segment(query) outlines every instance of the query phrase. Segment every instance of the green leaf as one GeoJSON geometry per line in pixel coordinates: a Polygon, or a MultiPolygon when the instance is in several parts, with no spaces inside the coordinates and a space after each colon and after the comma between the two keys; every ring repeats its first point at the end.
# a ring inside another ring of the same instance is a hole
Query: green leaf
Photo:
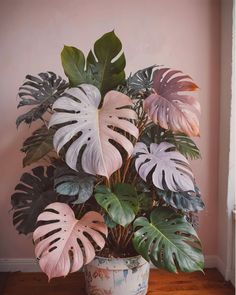
{"type": "Polygon", "coordinates": [[[138,211],[148,211],[152,209],[153,205],[153,199],[151,190],[147,187],[146,183],[140,180],[136,187],[137,192],[137,196],[139,209],[138,211]]]}
{"type": "Polygon", "coordinates": [[[157,192],[158,196],[162,198],[166,203],[177,209],[187,212],[191,211],[192,212],[197,212],[203,210],[205,206],[204,203],[201,198],[200,192],[197,186],[195,186],[195,192],[187,192],[189,191],[182,192],[178,192],[168,191],[170,190],[163,191],[158,189],[157,192]]]}
{"type": "Polygon", "coordinates": [[[44,114],[52,105],[55,101],[65,90],[68,86],[68,83],[59,76],[52,72],[44,72],[46,73],[41,73],[36,77],[29,75],[26,76],[26,80],[23,84],[19,89],[20,104],[18,104],[18,108],[24,106],[34,106],[33,108],[24,114],[21,115],[17,118],[16,123],[17,127],[23,122],[30,124],[38,119],[42,119],[44,114]]]}
{"type": "Polygon", "coordinates": [[[174,144],[179,152],[183,154],[186,158],[193,160],[193,159],[197,159],[201,158],[200,152],[196,144],[195,143],[191,138],[186,135],[182,133],[173,133],[170,131],[168,131],[163,134],[162,140],[174,144]]]}
{"type": "Polygon", "coordinates": [[[126,226],[131,223],[134,219],[138,209],[138,205],[137,194],[132,185],[121,183],[114,186],[112,192],[107,186],[97,186],[95,190],[95,196],[96,200],[101,207],[107,212],[113,221],[125,227],[126,226]]]}
{"type": "Polygon", "coordinates": [[[26,153],[26,155],[23,160],[23,165],[24,167],[31,164],[36,162],[53,150],[53,136],[55,132],[55,129],[51,128],[49,129],[45,126],[43,126],[33,132],[32,136],[31,136],[24,141],[23,146],[21,149],[22,152],[26,153]]]}
{"type": "Polygon", "coordinates": [[[109,228],[113,228],[117,226],[117,223],[113,221],[109,215],[107,214],[104,215],[104,220],[106,224],[109,228]]]}
{"type": "Polygon", "coordinates": [[[193,140],[189,137],[186,135],[182,133],[174,133],[170,130],[166,130],[155,124],[151,124],[145,129],[144,133],[141,138],[141,141],[148,145],[153,142],[157,143],[158,144],[164,141],[167,142],[171,143],[175,145],[177,150],[181,153],[187,158],[192,160],[195,159],[201,158],[200,152],[197,146],[193,140]]]}
{"type": "Polygon", "coordinates": [[[86,78],[85,65],[85,58],[83,52],[78,49],[74,47],[66,46],[65,45],[61,53],[61,55],[62,65],[64,69],[64,71],[70,82],[71,87],[72,86],[76,86],[83,83],[87,82],[86,78]]]}
{"type": "Polygon", "coordinates": [[[147,261],[151,261],[156,267],[177,273],[179,270],[185,272],[202,271],[204,264],[204,260],[199,239],[198,238],[197,234],[191,224],[186,221],[185,217],[177,214],[169,208],[164,207],[160,207],[151,212],[150,221],[144,217],[137,218],[134,222],[134,233],[133,244],[137,252],[143,256],[147,261]]]}
{"type": "Polygon", "coordinates": [[[124,53],[119,56],[122,49],[122,44],[118,37],[115,35],[114,30],[105,34],[99,39],[95,43],[94,48],[94,52],[90,49],[87,60],[87,71],[94,77],[97,82],[97,85],[101,92],[102,96],[110,90],[114,89],[125,81],[125,74],[124,70],[126,63],[124,53]]]}
{"type": "Polygon", "coordinates": [[[80,167],[79,171],[76,171],[67,166],[65,162],[60,161],[60,162],[56,164],[56,167],[54,175],[54,186],[57,192],[62,195],[73,196],[77,196],[76,200],[72,203],[76,204],[80,204],[85,202],[91,197],[93,192],[94,184],[96,177],[92,175],[85,173],[80,167]]]}

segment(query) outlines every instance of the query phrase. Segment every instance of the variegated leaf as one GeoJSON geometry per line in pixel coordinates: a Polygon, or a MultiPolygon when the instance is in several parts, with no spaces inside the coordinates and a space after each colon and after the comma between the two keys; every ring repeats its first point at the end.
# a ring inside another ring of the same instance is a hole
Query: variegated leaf
{"type": "Polygon", "coordinates": [[[87,84],[83,84],[78,88],[72,88],[62,97],[55,102],[52,109],[57,110],[52,116],[49,125],[52,126],[58,124],[66,124],[57,131],[54,137],[54,146],[58,152],[68,142],[75,136],[79,136],[69,147],[66,154],[66,162],[72,169],[76,170],[78,157],[83,149],[81,160],[82,167],[85,172],[94,175],[98,174],[109,178],[111,174],[122,166],[122,157],[120,151],[112,144],[111,140],[116,142],[124,148],[129,156],[133,151],[133,145],[129,139],[120,132],[113,129],[118,128],[123,131],[127,132],[137,138],[138,136],[138,128],[129,120],[135,120],[137,116],[134,110],[131,109],[132,103],[131,99],[127,96],[117,91],[110,91],[105,95],[102,107],[100,109],[101,96],[99,91],[95,86],[87,84]]]}
{"type": "Polygon", "coordinates": [[[183,72],[172,70],[168,68],[162,68],[155,71],[153,75],[153,85],[154,93],[149,96],[144,102],[144,109],[150,118],[154,123],[159,124],[162,128],[185,133],[189,136],[195,136],[199,135],[199,121],[198,116],[200,113],[200,105],[196,97],[195,97],[189,93],[195,91],[199,87],[194,83],[192,82],[190,77],[181,73],[183,72]]]}
{"type": "Polygon", "coordinates": [[[138,142],[135,147],[135,154],[137,155],[137,159],[135,161],[135,166],[137,171],[142,179],[146,181],[149,174],[152,174],[152,181],[155,186],[163,191],[167,188],[172,191],[194,191],[193,175],[188,162],[186,158],[180,153],[174,150],[175,146],[167,142],[163,142],[159,144],[151,143],[149,149],[143,142],[138,142]]]}
{"type": "Polygon", "coordinates": [[[33,238],[36,245],[35,252],[40,264],[42,271],[46,273],[49,279],[56,277],[65,276],[69,274],[67,273],[78,271],[83,265],[88,263],[94,259],[95,255],[95,249],[91,241],[101,249],[105,246],[105,240],[103,235],[107,236],[108,231],[103,218],[99,213],[92,211],[88,212],[79,220],[76,219],[73,211],[68,205],[56,202],[45,208],[44,212],[39,215],[38,222],[44,223],[34,231],[33,238]]]}

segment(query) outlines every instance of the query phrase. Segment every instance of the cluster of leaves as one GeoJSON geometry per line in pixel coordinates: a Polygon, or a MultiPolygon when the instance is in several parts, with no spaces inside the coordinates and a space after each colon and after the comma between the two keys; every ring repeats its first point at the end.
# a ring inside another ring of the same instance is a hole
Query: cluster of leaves
{"type": "Polygon", "coordinates": [[[126,246],[130,245],[148,261],[159,267],[173,272],[202,270],[203,266],[203,258],[199,239],[189,219],[190,215],[204,209],[204,204],[187,159],[200,159],[199,149],[190,137],[198,135],[198,121],[197,116],[200,110],[198,100],[185,92],[194,91],[197,87],[190,78],[178,71],[152,66],[139,71],[125,79],[125,58],[120,41],[113,31],[104,35],[96,42],[86,58],[81,50],[74,47],[65,46],[61,54],[62,63],[68,82],[51,72],[41,73],[36,77],[28,75],[19,93],[20,99],[19,107],[32,105],[32,109],[17,118],[17,127],[23,122],[30,124],[38,119],[42,120],[44,124],[25,140],[21,149],[25,154],[23,166],[30,165],[46,157],[51,163],[46,169],[41,166],[32,169],[32,173],[24,173],[12,196],[13,222],[19,233],[27,234],[32,232],[42,270],[46,272],[49,278],[66,275],[92,260],[96,251],[110,245],[119,247],[121,240],[126,246]],[[63,150],[63,155],[55,156],[54,147],[57,153],[63,150]],[[49,123],[45,113],[51,114],[49,123]],[[64,245],[61,240],[68,241],[64,245]]]}

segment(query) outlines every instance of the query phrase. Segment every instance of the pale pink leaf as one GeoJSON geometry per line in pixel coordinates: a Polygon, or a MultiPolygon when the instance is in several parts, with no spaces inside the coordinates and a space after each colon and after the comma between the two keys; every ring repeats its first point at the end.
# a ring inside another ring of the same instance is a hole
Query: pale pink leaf
{"type": "Polygon", "coordinates": [[[132,135],[136,138],[138,137],[138,128],[130,121],[138,118],[135,111],[130,108],[134,105],[129,97],[117,91],[110,91],[105,95],[102,107],[100,109],[101,96],[99,91],[94,85],[83,84],[78,88],[72,88],[68,90],[66,94],[54,103],[53,108],[56,112],[52,115],[49,126],[60,124],[66,124],[66,126],[59,128],[54,137],[54,145],[58,153],[62,147],[75,136],[80,135],[69,147],[66,153],[66,162],[72,169],[76,170],[77,160],[82,148],[85,148],[82,155],[82,166],[84,171],[90,174],[106,176],[107,178],[122,166],[122,158],[118,149],[112,144],[111,140],[121,145],[126,150],[129,157],[133,151],[133,145],[129,139],[121,133],[113,129],[118,128],[132,135]]]}
{"type": "Polygon", "coordinates": [[[56,277],[65,276],[70,272],[74,272],[80,269],[85,264],[89,263],[95,256],[95,250],[91,241],[99,246],[97,247],[101,249],[105,246],[104,236],[107,236],[108,231],[103,218],[99,213],[93,211],[87,212],[80,220],[76,220],[73,210],[66,204],[56,202],[51,204],[45,208],[44,212],[39,215],[38,222],[43,221],[49,223],[37,227],[33,234],[33,239],[35,243],[35,253],[39,261],[42,271],[46,273],[49,279],[56,277]]]}
{"type": "Polygon", "coordinates": [[[155,70],[153,77],[153,86],[154,92],[144,100],[144,109],[150,118],[154,123],[159,124],[162,128],[185,133],[189,136],[195,136],[199,135],[199,121],[198,117],[200,113],[200,105],[196,97],[189,93],[198,89],[197,84],[193,83],[190,77],[181,73],[183,72],[171,70],[167,68],[155,70]]]}
{"type": "Polygon", "coordinates": [[[179,152],[174,150],[174,145],[166,142],[161,142],[159,145],[155,143],[151,143],[149,149],[143,142],[138,142],[135,146],[134,153],[137,157],[135,161],[135,166],[137,171],[142,179],[146,181],[149,174],[152,176],[152,181],[155,186],[163,191],[166,187],[172,191],[194,191],[193,175],[188,162],[186,158],[179,152]]]}

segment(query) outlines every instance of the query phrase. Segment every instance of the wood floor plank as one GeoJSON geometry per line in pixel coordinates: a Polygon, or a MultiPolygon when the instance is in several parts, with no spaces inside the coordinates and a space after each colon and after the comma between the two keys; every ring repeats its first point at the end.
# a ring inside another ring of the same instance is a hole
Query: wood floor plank
{"type": "MultiPolygon", "coordinates": [[[[234,289],[231,284],[225,282],[222,277],[216,269],[207,269],[204,274],[200,273],[184,274],[175,275],[163,271],[155,270],[151,270],[149,285],[148,295],[234,295],[234,289]]],[[[49,284],[46,277],[43,273],[22,273],[18,272],[8,274],[4,289],[0,294],[3,295],[85,295],[83,273],[75,273],[66,278],[53,279],[49,284]]],[[[120,294],[123,295],[130,295],[128,294],[120,294]]]]}

